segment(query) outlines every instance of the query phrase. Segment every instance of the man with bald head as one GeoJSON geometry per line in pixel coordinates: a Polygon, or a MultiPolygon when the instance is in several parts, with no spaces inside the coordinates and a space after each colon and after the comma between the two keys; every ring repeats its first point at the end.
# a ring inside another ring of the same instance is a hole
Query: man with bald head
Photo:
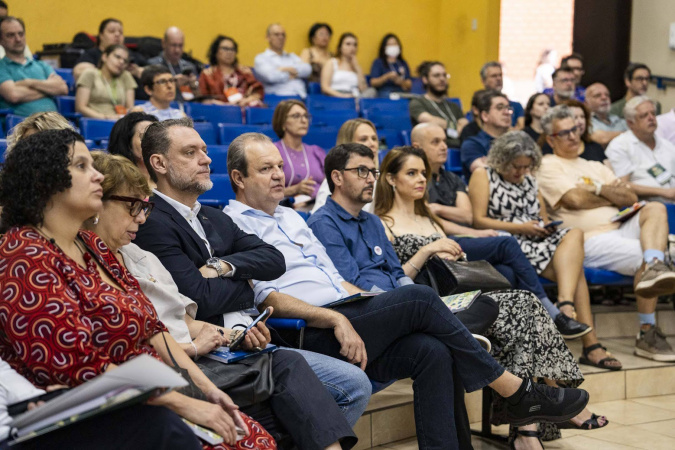
{"type": "Polygon", "coordinates": [[[165,31],[162,41],[162,46],[163,50],[158,56],[151,58],[147,63],[151,65],[162,65],[168,68],[177,81],[176,100],[180,102],[192,100],[198,92],[197,78],[199,71],[195,64],[183,58],[185,37],[183,32],[179,28],[172,26],[165,31]]]}
{"type": "Polygon", "coordinates": [[[585,104],[591,112],[592,132],[591,139],[605,146],[613,139],[628,129],[625,120],[618,116],[610,113],[611,104],[610,93],[607,87],[599,81],[590,85],[586,90],[585,104]]]}
{"type": "Polygon", "coordinates": [[[270,24],[267,29],[266,38],[270,47],[264,52],[255,56],[255,69],[256,77],[263,83],[266,94],[286,96],[299,96],[304,98],[307,94],[304,80],[311,75],[311,64],[303,62],[296,54],[285,52],[286,32],[281,24],[270,24]]]}

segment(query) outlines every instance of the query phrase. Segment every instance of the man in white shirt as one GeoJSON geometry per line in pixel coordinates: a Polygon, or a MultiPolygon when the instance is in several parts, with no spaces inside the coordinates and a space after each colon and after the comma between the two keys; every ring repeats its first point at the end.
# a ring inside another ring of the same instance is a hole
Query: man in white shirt
{"type": "Polygon", "coordinates": [[[284,47],[286,39],[286,32],[280,24],[272,24],[267,29],[266,37],[269,43],[269,48],[264,52],[256,56],[254,65],[256,77],[263,83],[266,94],[270,94],[282,96],[300,96],[304,98],[307,94],[304,80],[311,75],[311,65],[303,62],[296,54],[285,52],[284,47]]]}
{"type": "Polygon", "coordinates": [[[646,96],[637,96],[627,101],[624,112],[629,130],[612,140],[606,150],[606,154],[617,177],[630,184],[635,193],[641,198],[657,201],[668,202],[675,202],[675,145],[657,135],[657,121],[654,102],[646,96]]]}

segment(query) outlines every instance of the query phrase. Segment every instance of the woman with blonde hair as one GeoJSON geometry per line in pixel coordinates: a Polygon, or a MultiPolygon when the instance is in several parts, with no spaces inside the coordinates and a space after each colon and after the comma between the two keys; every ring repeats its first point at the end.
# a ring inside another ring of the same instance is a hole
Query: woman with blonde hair
{"type": "MultiPolygon", "coordinates": [[[[347,120],[339,129],[336,141],[336,146],[347,143],[359,143],[364,145],[370,149],[375,154],[375,162],[376,168],[379,164],[378,152],[379,150],[379,140],[375,126],[370,120],[361,118],[347,120]]],[[[330,193],[327,180],[325,178],[317,193],[314,206],[311,212],[312,214],[325,204],[326,200],[330,193]]],[[[364,210],[373,213],[374,201],[364,206],[364,210]]]]}
{"type": "Polygon", "coordinates": [[[53,111],[38,112],[31,115],[11,129],[7,137],[7,153],[20,140],[29,136],[39,131],[50,130],[69,129],[74,130],[73,126],[68,120],[58,113],[53,111]]]}

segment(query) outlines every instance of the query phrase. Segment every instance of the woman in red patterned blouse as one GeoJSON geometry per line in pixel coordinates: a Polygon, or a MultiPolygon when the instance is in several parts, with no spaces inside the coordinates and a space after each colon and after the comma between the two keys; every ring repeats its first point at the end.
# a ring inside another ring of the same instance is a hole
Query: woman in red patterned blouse
{"type": "Polygon", "coordinates": [[[201,94],[213,98],[204,103],[224,105],[231,104],[243,107],[250,106],[261,106],[264,93],[264,87],[254,76],[250,68],[239,65],[237,59],[238,45],[232,38],[220,35],[215,38],[210,47],[208,54],[210,67],[202,71],[199,80],[199,86],[201,94]]]}
{"type": "Polygon", "coordinates": [[[227,444],[234,444],[236,439],[235,424],[246,429],[234,403],[198,370],[190,370],[189,358],[168,333],[133,277],[123,277],[107,247],[94,233],[79,229],[83,221],[95,215],[102,207],[102,175],[93,168],[92,159],[81,136],[70,130],[49,130],[31,136],[19,142],[7,157],[0,180],[1,228],[5,234],[0,241],[0,356],[18,372],[38,387],[56,384],[76,386],[140,354],[148,354],[165,361],[169,360],[167,345],[181,367],[187,367],[193,380],[209,401],[201,401],[173,392],[152,400],[152,404],[165,406],[187,419],[212,429],[222,436],[227,444]]]}

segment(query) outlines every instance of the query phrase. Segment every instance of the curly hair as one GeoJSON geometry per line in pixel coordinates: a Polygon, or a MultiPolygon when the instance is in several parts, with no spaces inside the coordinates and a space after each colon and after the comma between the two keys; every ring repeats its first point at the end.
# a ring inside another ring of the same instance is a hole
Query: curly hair
{"type": "Polygon", "coordinates": [[[488,154],[487,160],[487,164],[501,174],[507,172],[510,168],[511,163],[517,158],[523,156],[531,158],[532,162],[532,172],[536,171],[541,165],[542,154],[540,148],[528,134],[522,131],[511,131],[494,140],[488,154]]]}
{"type": "Polygon", "coordinates": [[[69,166],[75,142],[84,142],[84,138],[71,129],[41,131],[18,142],[7,156],[0,177],[0,205],[3,209],[0,218],[0,233],[12,227],[25,225],[40,226],[44,219],[44,211],[50,199],[56,194],[64,191],[73,186],[69,166]]]}
{"type": "MultiPolygon", "coordinates": [[[[210,45],[207,53],[207,57],[211,66],[218,66],[217,54],[219,50],[220,44],[222,41],[227,40],[231,41],[233,43],[235,55],[238,54],[238,43],[232,38],[228,36],[224,35],[218,35],[212,42],[210,45]]],[[[238,64],[238,58],[235,56],[233,64],[236,67],[238,64]]]]}

